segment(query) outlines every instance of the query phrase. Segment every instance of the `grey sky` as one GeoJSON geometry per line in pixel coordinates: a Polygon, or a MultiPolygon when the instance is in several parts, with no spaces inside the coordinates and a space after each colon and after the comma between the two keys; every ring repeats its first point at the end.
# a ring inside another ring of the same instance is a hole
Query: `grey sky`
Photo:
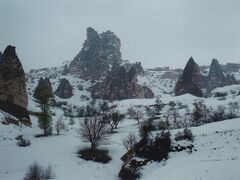
{"type": "Polygon", "coordinates": [[[140,60],[145,68],[160,66],[183,67],[190,56],[193,56],[197,63],[202,64],[209,64],[213,57],[219,59],[220,63],[231,62],[240,62],[240,0],[128,0],[0,0],[0,50],[3,51],[8,44],[16,45],[18,54],[23,64],[25,70],[36,68],[61,65],[64,60],[72,60],[81,48],[86,35],[86,28],[90,26],[94,28],[99,32],[107,30],[111,30],[121,39],[122,45],[122,53],[123,59],[128,59],[132,62],[140,60]]]}

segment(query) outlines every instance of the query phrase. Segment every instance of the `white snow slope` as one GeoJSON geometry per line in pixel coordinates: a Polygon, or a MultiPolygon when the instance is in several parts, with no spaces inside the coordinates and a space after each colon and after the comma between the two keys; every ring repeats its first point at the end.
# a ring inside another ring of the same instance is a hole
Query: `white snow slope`
{"type": "MultiPolygon", "coordinates": [[[[138,133],[137,122],[126,118],[119,126],[116,133],[113,133],[110,137],[109,143],[100,147],[108,149],[112,160],[107,164],[103,164],[90,161],[86,161],[78,157],[76,153],[80,148],[89,145],[83,141],[77,131],[79,127],[79,123],[82,119],[75,118],[75,124],[73,128],[68,127],[68,131],[62,132],[59,136],[55,135],[48,137],[36,138],[35,135],[42,132],[37,125],[37,117],[31,117],[33,124],[32,128],[26,127],[18,127],[13,125],[5,126],[0,123],[0,180],[22,180],[28,166],[35,161],[44,166],[52,165],[57,180],[109,180],[118,179],[117,176],[122,164],[120,158],[126,151],[122,143],[122,139],[127,136],[129,132],[138,133]],[[16,145],[15,137],[21,134],[31,141],[31,146],[25,147],[20,147],[16,145]]],[[[159,163],[150,163],[143,167],[141,179],[148,180],[240,180],[240,119],[227,120],[220,122],[208,124],[198,127],[190,128],[195,136],[194,145],[197,150],[190,154],[186,152],[171,153],[167,161],[159,163]]],[[[236,91],[240,89],[240,85],[228,86],[230,87],[219,88],[214,91],[229,92],[225,100],[212,97],[203,99],[207,105],[215,108],[219,105],[226,105],[230,102],[236,101],[240,102],[240,97],[236,95],[236,91]]],[[[85,86],[89,86],[89,82],[84,82],[76,78],[67,76],[74,88],[74,95],[71,99],[67,100],[68,104],[81,106],[87,104],[90,100],[81,100],[81,95],[91,96],[86,90],[80,91],[76,88],[79,82],[85,86]]],[[[198,98],[188,94],[182,96],[174,97],[172,95],[163,93],[164,89],[157,89],[158,86],[152,85],[152,87],[157,87],[153,90],[162,96],[161,100],[165,103],[172,101],[178,101],[188,105],[190,109],[194,100],[198,98]]],[[[149,105],[154,103],[155,99],[129,99],[131,100],[116,101],[112,104],[117,104],[120,111],[125,112],[128,107],[135,105],[149,105]]],[[[29,109],[34,110],[39,110],[31,95],[37,83],[37,79],[28,78],[28,89],[30,104],[29,109]]],[[[63,112],[57,108],[51,110],[57,114],[53,118],[54,123],[63,112]]],[[[59,81],[60,77],[50,79],[53,84],[53,89],[55,90],[59,81]]],[[[150,82],[143,77],[138,80],[142,82],[150,82]]],[[[179,130],[171,130],[172,137],[179,130]]],[[[171,86],[166,86],[166,91],[170,92],[169,87],[171,86]]],[[[67,124],[70,119],[64,119],[67,124]]],[[[39,78],[41,73],[34,77],[39,78]]]]}

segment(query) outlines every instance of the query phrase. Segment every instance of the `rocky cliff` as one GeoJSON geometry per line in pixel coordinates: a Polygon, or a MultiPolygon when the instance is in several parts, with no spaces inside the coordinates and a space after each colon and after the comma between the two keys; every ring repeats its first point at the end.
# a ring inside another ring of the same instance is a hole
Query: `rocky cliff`
{"type": "Polygon", "coordinates": [[[15,48],[14,46],[8,46],[5,50],[0,61],[0,109],[20,119],[29,119],[30,121],[29,115],[27,110],[28,102],[28,98],[26,90],[25,74],[21,63],[16,53],[15,48]]]}
{"type": "Polygon", "coordinates": [[[69,73],[74,75],[78,75],[81,78],[87,80],[97,80],[106,77],[110,70],[111,70],[112,64],[116,63],[119,64],[121,63],[121,54],[120,50],[121,44],[120,40],[113,32],[109,31],[104,32],[100,34],[92,28],[87,28],[87,38],[85,41],[81,50],[78,54],[73,60],[70,64],[69,69],[69,73]]]}
{"type": "Polygon", "coordinates": [[[96,84],[92,89],[92,98],[98,99],[117,100],[127,99],[138,98],[153,98],[154,96],[153,92],[147,87],[145,86],[141,86],[137,84],[137,80],[136,75],[137,77],[137,72],[135,68],[133,67],[128,71],[122,66],[118,67],[117,65],[114,65],[111,72],[103,81],[96,84]]]}
{"type": "Polygon", "coordinates": [[[201,90],[204,85],[204,81],[202,76],[200,72],[200,70],[198,66],[195,62],[191,56],[186,65],[180,78],[179,78],[175,87],[175,94],[176,96],[181,95],[187,93],[189,93],[196,96],[201,97],[203,96],[202,90],[201,90]]]}
{"type": "Polygon", "coordinates": [[[62,75],[67,75],[69,73],[69,69],[67,64],[65,64],[63,68],[62,75]]]}
{"type": "Polygon", "coordinates": [[[213,59],[210,66],[210,70],[208,76],[207,75],[208,87],[206,87],[210,90],[211,90],[217,87],[221,87],[225,85],[225,78],[222,67],[221,66],[218,62],[218,60],[214,59],[213,59]]]}
{"type": "Polygon", "coordinates": [[[56,91],[55,90],[55,95],[56,95],[61,98],[63,99],[67,99],[71,97],[72,97],[73,93],[72,92],[72,87],[67,79],[64,78],[60,80],[60,83],[56,91]]]}

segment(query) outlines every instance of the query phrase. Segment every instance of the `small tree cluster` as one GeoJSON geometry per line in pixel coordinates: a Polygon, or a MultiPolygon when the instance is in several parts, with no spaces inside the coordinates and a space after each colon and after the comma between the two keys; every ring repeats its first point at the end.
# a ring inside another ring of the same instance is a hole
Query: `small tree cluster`
{"type": "Polygon", "coordinates": [[[110,127],[110,132],[113,133],[113,129],[116,129],[119,123],[123,120],[124,116],[124,114],[122,114],[118,111],[111,111],[113,112],[103,114],[103,122],[109,125],[110,127]]]}
{"type": "Polygon", "coordinates": [[[153,121],[151,120],[146,120],[142,122],[141,122],[139,126],[139,133],[140,137],[144,140],[147,140],[151,132],[151,131],[155,130],[155,128],[153,124],[153,121]]]}
{"type": "Polygon", "coordinates": [[[227,118],[226,115],[226,108],[224,106],[220,105],[219,105],[216,110],[213,110],[211,117],[211,121],[214,122],[221,121],[227,118]]]}
{"type": "Polygon", "coordinates": [[[172,142],[171,139],[171,135],[169,131],[166,132],[162,131],[161,133],[155,136],[155,138],[150,138],[136,154],[137,154],[138,157],[141,157],[149,160],[160,161],[168,158],[168,154],[171,150],[171,146],[172,142]]]}
{"type": "Polygon", "coordinates": [[[193,141],[193,135],[190,129],[185,128],[182,132],[180,130],[175,136],[175,140],[177,141],[186,140],[193,141]]]}

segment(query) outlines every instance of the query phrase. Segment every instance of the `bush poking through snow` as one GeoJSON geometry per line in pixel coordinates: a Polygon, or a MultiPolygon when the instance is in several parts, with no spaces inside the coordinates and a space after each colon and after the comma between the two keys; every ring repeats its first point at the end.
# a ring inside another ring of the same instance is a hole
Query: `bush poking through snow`
{"type": "Polygon", "coordinates": [[[55,128],[57,132],[57,135],[59,135],[61,131],[65,130],[66,128],[66,126],[63,120],[62,121],[62,117],[61,117],[56,121],[55,128]]]}
{"type": "Polygon", "coordinates": [[[30,140],[26,139],[21,136],[18,140],[18,142],[16,144],[20,147],[26,147],[31,145],[31,144],[30,140]]]}
{"type": "Polygon", "coordinates": [[[137,138],[135,134],[131,133],[129,133],[127,137],[123,139],[122,140],[124,146],[127,151],[128,151],[134,147],[134,146],[137,142],[137,138]]]}
{"type": "Polygon", "coordinates": [[[149,138],[146,142],[140,149],[136,154],[139,157],[144,158],[148,160],[161,161],[168,158],[168,154],[171,150],[172,141],[171,140],[171,135],[169,131],[165,132],[163,131],[154,138],[149,138]]]}
{"type": "Polygon", "coordinates": [[[215,97],[224,97],[228,95],[226,92],[216,92],[214,96],[215,97]]]}
{"type": "Polygon", "coordinates": [[[25,180],[39,180],[50,179],[54,179],[55,177],[55,175],[53,171],[51,166],[49,166],[46,168],[43,167],[36,162],[35,162],[29,166],[26,173],[24,178],[22,179],[25,180]]]}
{"type": "Polygon", "coordinates": [[[175,140],[177,141],[186,140],[193,141],[193,135],[190,129],[185,128],[182,132],[180,130],[175,136],[175,140]]]}
{"type": "Polygon", "coordinates": [[[151,131],[155,130],[155,128],[153,124],[152,120],[146,120],[142,122],[141,123],[139,126],[139,133],[141,138],[147,140],[149,136],[151,131]]]}
{"type": "Polygon", "coordinates": [[[87,148],[83,148],[81,149],[80,149],[78,153],[80,158],[87,160],[91,160],[96,162],[107,163],[112,159],[108,154],[109,153],[108,150],[104,149],[97,149],[87,148]]]}
{"type": "Polygon", "coordinates": [[[167,130],[170,126],[169,120],[168,122],[167,120],[165,121],[160,120],[156,125],[158,130],[167,130]]]}

